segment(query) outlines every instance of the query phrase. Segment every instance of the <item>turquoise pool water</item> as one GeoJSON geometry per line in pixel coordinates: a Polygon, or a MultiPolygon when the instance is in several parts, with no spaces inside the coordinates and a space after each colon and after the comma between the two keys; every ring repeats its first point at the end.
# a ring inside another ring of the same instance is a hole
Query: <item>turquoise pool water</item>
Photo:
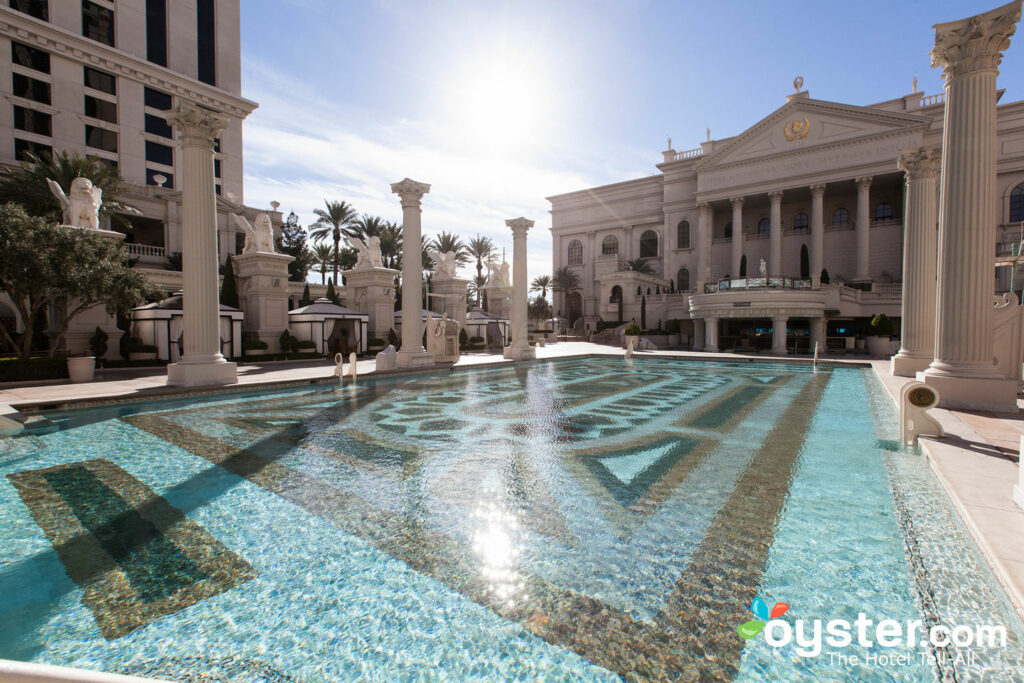
{"type": "Polygon", "coordinates": [[[117,406],[48,415],[57,431],[0,441],[0,657],[183,680],[267,681],[376,680],[703,680],[998,681],[1024,678],[1024,632],[920,455],[898,449],[894,410],[868,369],[840,368],[817,372],[792,364],[597,358],[279,390],[117,406]],[[784,623],[839,619],[999,626],[1006,631],[1006,646],[824,646],[816,656],[800,657],[795,644],[773,647],[763,634],[745,640],[737,632],[755,599],[789,604],[784,623]]]}

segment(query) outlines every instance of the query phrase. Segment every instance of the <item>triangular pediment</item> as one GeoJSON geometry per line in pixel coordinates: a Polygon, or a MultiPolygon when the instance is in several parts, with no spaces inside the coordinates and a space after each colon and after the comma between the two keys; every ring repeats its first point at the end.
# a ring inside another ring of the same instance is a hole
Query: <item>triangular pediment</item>
{"type": "Polygon", "coordinates": [[[796,97],[698,162],[697,169],[702,169],[798,151],[804,149],[870,138],[896,132],[902,132],[927,126],[931,119],[923,116],[796,97]]]}

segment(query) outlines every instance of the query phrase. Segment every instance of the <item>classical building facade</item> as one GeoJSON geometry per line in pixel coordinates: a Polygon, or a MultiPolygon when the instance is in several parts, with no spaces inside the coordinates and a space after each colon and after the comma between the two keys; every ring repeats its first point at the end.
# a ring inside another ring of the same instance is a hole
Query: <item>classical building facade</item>
{"type": "MultiPolygon", "coordinates": [[[[645,302],[647,326],[677,318],[696,348],[724,348],[749,344],[750,336],[773,331],[772,345],[778,350],[799,344],[856,334],[876,312],[899,317],[903,257],[905,173],[897,164],[902,151],[942,145],[944,96],[916,92],[875,104],[859,106],[813,99],[798,78],[787,102],[738,136],[706,141],[693,150],[665,150],[656,175],[551,197],[554,268],[569,267],[578,274],[582,288],[560,300],[562,314],[592,332],[601,321],[640,320],[641,301],[645,302]],[[641,258],[650,274],[635,271],[641,258]]],[[[997,211],[999,243],[991,245],[993,257],[1020,241],[1024,211],[1024,101],[998,105],[997,211]]],[[[1008,277],[997,275],[996,291],[1007,291],[1008,277]]]]}

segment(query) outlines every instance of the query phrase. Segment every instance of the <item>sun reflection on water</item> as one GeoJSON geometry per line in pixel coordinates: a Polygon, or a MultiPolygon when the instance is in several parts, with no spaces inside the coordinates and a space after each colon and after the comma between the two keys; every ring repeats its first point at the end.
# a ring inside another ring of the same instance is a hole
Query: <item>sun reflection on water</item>
{"type": "Polygon", "coordinates": [[[519,540],[520,526],[516,516],[494,499],[499,497],[496,492],[486,491],[491,500],[483,499],[479,501],[473,513],[476,529],[473,533],[473,550],[481,562],[480,571],[487,584],[488,591],[507,606],[515,606],[517,601],[525,599],[525,584],[519,570],[519,564],[523,549],[519,540]]]}

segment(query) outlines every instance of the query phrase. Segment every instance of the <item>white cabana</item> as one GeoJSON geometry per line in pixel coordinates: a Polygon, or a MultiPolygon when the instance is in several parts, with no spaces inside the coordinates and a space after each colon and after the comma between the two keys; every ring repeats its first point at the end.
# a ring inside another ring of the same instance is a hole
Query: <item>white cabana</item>
{"type": "Polygon", "coordinates": [[[320,298],[310,305],[290,311],[288,315],[289,321],[289,332],[300,341],[307,340],[314,342],[317,353],[332,354],[341,351],[342,340],[346,341],[349,348],[360,353],[366,352],[368,337],[368,327],[369,315],[334,304],[325,298],[320,298]]]}
{"type": "Polygon", "coordinates": [[[479,337],[485,340],[486,346],[490,348],[507,346],[510,342],[510,321],[506,318],[502,318],[484,311],[482,308],[475,308],[467,313],[465,327],[466,332],[469,337],[479,337]]]}
{"type": "MultiPolygon", "coordinates": [[[[182,339],[183,323],[182,296],[180,293],[161,301],[134,308],[131,315],[132,321],[132,335],[141,340],[142,344],[156,346],[158,359],[176,363],[182,355],[182,339]]],[[[238,309],[221,304],[220,309],[220,352],[227,358],[236,358],[242,356],[242,324],[245,314],[238,309]]]]}

